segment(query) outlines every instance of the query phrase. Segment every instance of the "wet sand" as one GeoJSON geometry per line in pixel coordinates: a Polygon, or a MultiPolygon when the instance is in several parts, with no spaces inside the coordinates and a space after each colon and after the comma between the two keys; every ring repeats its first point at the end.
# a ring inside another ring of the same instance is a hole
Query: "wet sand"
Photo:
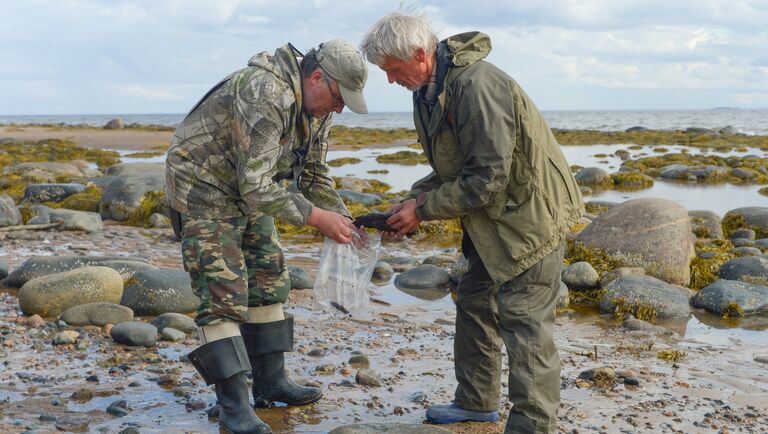
{"type": "MultiPolygon", "coordinates": [[[[562,397],[558,432],[766,432],[768,428],[768,384],[766,339],[755,340],[747,334],[714,341],[703,335],[656,334],[624,331],[611,318],[568,311],[557,316],[556,341],[562,360],[562,397]],[[609,389],[593,388],[577,379],[582,370],[603,366],[633,371],[641,385],[629,386],[617,382],[609,389]],[[687,352],[687,357],[675,364],[656,358],[657,350],[672,349],[687,352]],[[628,354],[626,347],[648,347],[652,349],[628,354]]],[[[288,354],[288,367],[293,378],[322,386],[326,397],[316,404],[290,409],[282,408],[257,411],[279,433],[320,433],[345,424],[369,421],[421,423],[428,404],[448,402],[453,396],[452,338],[455,310],[449,294],[433,301],[421,300],[398,291],[389,281],[374,287],[369,317],[352,319],[337,312],[323,312],[312,304],[312,290],[292,291],[288,310],[296,315],[296,352],[288,354]],[[355,350],[366,354],[384,382],[380,388],[355,384],[356,370],[346,363],[355,350]],[[315,348],[326,351],[323,357],[311,357],[307,354],[315,348]],[[321,373],[317,368],[332,363],[331,373],[321,373]],[[424,395],[422,403],[409,400],[417,392],[424,395]]],[[[116,432],[133,425],[143,432],[216,432],[216,423],[208,419],[204,410],[215,402],[214,395],[181,357],[196,347],[197,341],[192,337],[181,343],[159,342],[156,349],[133,348],[115,344],[100,327],[85,327],[87,348],[51,345],[52,335],[27,327],[20,313],[15,289],[0,293],[0,328],[6,337],[0,373],[0,432],[54,432],[55,422],[40,421],[41,414],[55,417],[84,416],[90,421],[88,431],[116,432]],[[131,411],[123,418],[114,417],[104,410],[117,399],[125,399],[131,411]],[[92,390],[94,397],[80,401],[70,397],[83,387],[92,390]],[[169,385],[158,385],[158,378],[169,381],[169,385]],[[99,382],[85,380],[94,374],[99,382]],[[155,362],[147,353],[160,355],[155,362]]],[[[103,234],[89,235],[66,232],[31,232],[0,235],[5,259],[12,269],[33,255],[106,254],[142,255],[160,267],[181,268],[179,246],[166,230],[107,225],[103,234]]],[[[288,262],[314,272],[321,244],[284,241],[288,262]]],[[[435,252],[433,248],[408,241],[384,243],[382,253],[424,257],[435,252]]],[[[448,427],[458,433],[502,433],[504,424],[456,424],[448,427]]],[[[501,400],[504,413],[509,409],[504,391],[501,400]]]]}

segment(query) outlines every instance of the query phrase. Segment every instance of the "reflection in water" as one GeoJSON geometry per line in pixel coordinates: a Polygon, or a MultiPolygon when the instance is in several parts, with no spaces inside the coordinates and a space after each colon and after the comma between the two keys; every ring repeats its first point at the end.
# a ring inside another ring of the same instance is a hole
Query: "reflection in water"
{"type": "Polygon", "coordinates": [[[433,288],[419,289],[405,288],[395,287],[404,293],[422,300],[431,301],[438,300],[443,298],[450,294],[450,290],[443,288],[433,288]]]}

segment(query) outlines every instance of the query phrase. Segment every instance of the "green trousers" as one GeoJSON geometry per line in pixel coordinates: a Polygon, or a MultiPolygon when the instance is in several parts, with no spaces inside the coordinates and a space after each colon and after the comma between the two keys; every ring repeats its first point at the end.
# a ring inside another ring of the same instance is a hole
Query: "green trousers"
{"type": "Polygon", "coordinates": [[[263,215],[225,219],[198,219],[183,215],[182,255],[184,268],[189,272],[193,291],[201,300],[195,321],[198,326],[213,325],[222,321],[247,322],[247,308],[286,302],[290,288],[290,280],[285,260],[272,217],[263,215]]]}
{"type": "Polygon", "coordinates": [[[480,411],[493,411],[499,408],[502,361],[502,343],[506,346],[509,362],[509,399],[513,405],[504,433],[549,433],[555,431],[560,395],[560,360],[553,341],[553,330],[564,248],[563,243],[552,253],[518,276],[500,285],[494,284],[469,237],[465,232],[462,244],[463,252],[468,261],[468,268],[458,284],[456,331],[454,346],[456,375],[458,383],[454,403],[460,407],[480,411]]]}

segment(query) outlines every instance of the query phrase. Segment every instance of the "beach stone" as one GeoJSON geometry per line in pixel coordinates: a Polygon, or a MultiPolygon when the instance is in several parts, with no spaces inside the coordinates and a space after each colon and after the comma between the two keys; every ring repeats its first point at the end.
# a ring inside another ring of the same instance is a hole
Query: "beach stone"
{"type": "Polygon", "coordinates": [[[36,224],[50,224],[50,216],[51,208],[43,205],[34,205],[31,207],[33,214],[27,222],[27,224],[31,225],[36,224]]]}
{"type": "Polygon", "coordinates": [[[153,228],[163,229],[164,228],[171,228],[171,222],[169,218],[162,214],[158,213],[153,213],[149,219],[149,226],[153,228]]]}
{"type": "Polygon", "coordinates": [[[59,417],[56,421],[55,426],[58,430],[68,432],[84,432],[88,429],[90,422],[90,418],[83,416],[74,416],[66,415],[59,417]]]}
{"type": "Polygon", "coordinates": [[[600,304],[601,311],[605,313],[613,313],[617,305],[617,301],[623,301],[624,305],[635,306],[639,305],[652,307],[656,312],[657,319],[678,319],[687,318],[690,314],[690,310],[687,289],[669,284],[650,276],[624,276],[614,281],[608,285],[600,304]]]}
{"type": "Polygon", "coordinates": [[[346,190],[353,192],[357,192],[361,193],[365,190],[370,190],[372,187],[370,183],[366,180],[358,178],[352,177],[343,177],[337,180],[337,184],[339,189],[346,190]]]}
{"type": "Polygon", "coordinates": [[[765,284],[768,282],[768,259],[762,257],[750,256],[743,256],[731,260],[722,265],[718,271],[718,275],[721,279],[728,280],[739,280],[752,283],[765,284]]]}
{"type": "Polygon", "coordinates": [[[448,272],[443,269],[433,265],[426,264],[415,267],[396,276],[394,283],[397,288],[417,289],[440,288],[447,285],[451,280],[448,272]]]}
{"type": "Polygon", "coordinates": [[[377,195],[369,193],[354,192],[354,191],[340,189],[337,191],[341,198],[347,203],[358,203],[367,206],[377,205],[383,200],[377,195]]]}
{"type": "Polygon", "coordinates": [[[95,303],[90,303],[74,306],[66,310],[61,314],[60,319],[71,325],[88,325],[103,326],[107,324],[116,324],[133,320],[134,314],[130,308],[113,303],[97,302],[95,303]]]}
{"type": "Polygon", "coordinates": [[[679,180],[685,179],[696,180],[703,180],[723,177],[729,175],[731,171],[730,167],[720,166],[690,166],[683,164],[674,164],[662,167],[659,171],[659,177],[664,179],[679,180]]]}
{"type": "Polygon", "coordinates": [[[18,267],[11,272],[4,282],[5,286],[16,287],[20,287],[28,281],[35,278],[58,273],[88,266],[106,266],[113,261],[119,262],[128,260],[148,263],[143,259],[135,257],[113,256],[36,256],[28,259],[18,267]]]}
{"type": "Polygon", "coordinates": [[[3,279],[8,276],[9,267],[8,266],[6,262],[1,259],[0,260],[0,279],[3,279]]]}
{"type": "Polygon", "coordinates": [[[124,121],[120,118],[114,118],[109,121],[105,124],[103,128],[105,129],[112,130],[116,130],[123,129],[125,126],[124,121]]]}
{"type": "Polygon", "coordinates": [[[23,174],[33,170],[39,170],[43,172],[46,172],[54,176],[54,178],[78,178],[83,176],[82,171],[74,165],[68,163],[54,162],[27,162],[23,163],[18,163],[10,167],[6,167],[4,170],[5,173],[16,174],[23,174]]]}
{"type": "Polygon", "coordinates": [[[411,268],[417,261],[416,257],[410,256],[385,256],[380,260],[387,263],[392,267],[395,272],[402,272],[407,270],[411,268]]]}
{"type": "Polygon", "coordinates": [[[24,283],[19,292],[19,304],[26,315],[39,314],[44,317],[56,316],[71,307],[93,302],[105,302],[118,303],[123,293],[123,282],[119,274],[111,268],[95,266],[91,266],[36,278],[24,283]]]}
{"type": "Polygon", "coordinates": [[[357,424],[345,425],[332,430],[327,434],[451,434],[452,431],[432,425],[422,424],[388,423],[361,423],[357,424]]]}
{"type": "Polygon", "coordinates": [[[450,267],[449,272],[450,277],[453,283],[457,283],[463,275],[468,269],[468,262],[465,256],[459,255],[454,264],[450,267]]]}
{"type": "Polygon", "coordinates": [[[139,271],[150,270],[155,270],[159,268],[144,261],[134,260],[107,260],[99,262],[99,265],[109,267],[119,272],[124,281],[128,279],[134,274],[139,271]]]}
{"type": "Polygon", "coordinates": [[[30,328],[38,328],[44,325],[45,325],[45,320],[37,314],[36,314],[27,318],[26,322],[24,323],[30,328]]]}
{"type": "Polygon", "coordinates": [[[698,231],[706,232],[708,236],[703,238],[722,239],[724,238],[720,217],[715,212],[706,210],[695,210],[687,212],[691,220],[691,225],[695,234],[698,231]]]}
{"type": "Polygon", "coordinates": [[[348,362],[351,366],[357,369],[366,369],[370,368],[370,362],[369,358],[365,355],[361,354],[357,354],[352,356],[351,356],[348,362]]]}
{"type": "Polygon", "coordinates": [[[166,327],[162,330],[161,334],[164,340],[175,342],[180,342],[186,340],[186,333],[175,329],[171,327],[166,327]]]}
{"type": "Polygon", "coordinates": [[[29,182],[40,183],[56,183],[56,176],[46,171],[38,169],[33,169],[28,171],[21,174],[22,180],[29,182]]]}
{"type": "Polygon", "coordinates": [[[706,309],[708,311],[720,315],[727,313],[732,315],[738,313],[733,311],[727,311],[728,305],[737,305],[744,315],[750,315],[768,310],[768,286],[759,285],[741,281],[733,280],[718,280],[698,291],[691,300],[693,307],[706,309]]]}
{"type": "Polygon", "coordinates": [[[746,239],[751,241],[755,240],[756,235],[755,231],[751,229],[742,228],[736,230],[732,232],[730,236],[731,240],[742,239],[746,239]]]}
{"type": "Polygon", "coordinates": [[[158,269],[154,270],[145,270],[136,272],[130,279],[126,280],[126,284],[120,304],[130,307],[137,316],[155,316],[170,312],[185,313],[193,312],[200,302],[199,298],[193,294],[189,274],[183,270],[167,269],[158,269]]]}
{"type": "Polygon", "coordinates": [[[600,281],[600,286],[604,288],[609,284],[620,277],[634,275],[636,276],[641,275],[645,275],[645,270],[640,267],[620,267],[604,274],[600,281]]]}
{"type": "Polygon", "coordinates": [[[735,218],[743,218],[744,222],[761,237],[767,236],[768,232],[768,207],[744,207],[742,208],[738,208],[730,211],[724,216],[724,220],[727,220],[735,218]]]}
{"type": "Polygon", "coordinates": [[[768,238],[763,238],[755,241],[755,246],[759,248],[764,249],[768,248],[768,238]]]}
{"type": "Polygon", "coordinates": [[[736,177],[743,180],[749,180],[755,178],[758,174],[758,173],[748,168],[737,167],[732,169],[732,174],[736,177]]]}
{"type": "Polygon", "coordinates": [[[115,342],[128,345],[135,346],[153,347],[156,342],[157,329],[153,325],[138,321],[128,321],[116,325],[110,330],[110,335],[115,342]]]}
{"type": "Polygon", "coordinates": [[[50,209],[50,219],[51,223],[61,223],[56,229],[60,231],[84,231],[88,233],[97,233],[102,232],[103,228],[102,220],[100,215],[94,212],[70,210],[61,208],[62,209],[50,209]]]}
{"type": "Polygon", "coordinates": [[[640,132],[647,131],[648,129],[648,128],[640,126],[634,126],[626,129],[625,132],[640,132]]]}
{"type": "Polygon", "coordinates": [[[191,333],[196,331],[197,329],[196,325],[193,319],[188,316],[179,313],[169,312],[170,313],[165,313],[158,316],[151,321],[151,324],[156,327],[159,332],[162,332],[167,326],[186,333],[191,333]]]}
{"type": "Polygon", "coordinates": [[[0,194],[0,227],[20,225],[22,222],[22,217],[20,212],[15,203],[14,199],[8,195],[4,194],[0,194]]]}
{"type": "Polygon", "coordinates": [[[31,203],[50,202],[60,202],[74,194],[85,192],[85,185],[76,183],[61,183],[59,184],[30,184],[25,188],[23,200],[31,203]]]}
{"type": "Polygon", "coordinates": [[[563,271],[562,276],[562,280],[569,289],[591,289],[597,287],[599,280],[599,275],[592,265],[587,262],[581,261],[568,265],[563,271]]]}
{"type": "Polygon", "coordinates": [[[561,280],[559,284],[558,295],[557,308],[567,308],[570,303],[569,290],[567,285],[561,280]]]}
{"type": "Polygon", "coordinates": [[[104,176],[117,178],[119,177],[148,174],[165,174],[165,163],[140,163],[118,163],[107,168],[104,176]]]}
{"type": "Polygon", "coordinates": [[[394,274],[394,271],[392,267],[389,263],[382,261],[377,261],[374,266],[373,274],[372,275],[372,279],[379,280],[384,280],[388,281],[394,274]]]}
{"type": "Polygon", "coordinates": [[[695,239],[691,227],[687,211],[679,204],[671,200],[651,198],[640,198],[627,201],[610,209],[599,216],[576,237],[576,241],[590,248],[602,249],[609,255],[620,262],[623,266],[644,268],[647,274],[677,285],[687,286],[690,281],[690,261],[695,255],[693,243],[695,239]]]}
{"type": "Polygon", "coordinates": [[[667,329],[636,318],[633,315],[629,315],[628,318],[623,321],[621,327],[628,331],[638,331],[654,333],[667,333],[667,329]]]}
{"type": "MultiPolygon", "coordinates": [[[[165,173],[159,173],[147,172],[139,174],[122,176],[118,176],[103,188],[101,200],[99,206],[99,211],[102,218],[107,219],[112,219],[118,221],[124,221],[128,219],[130,213],[139,206],[145,193],[150,192],[161,192],[165,190],[165,173]]],[[[147,163],[133,163],[136,164],[149,164],[147,163]]]]}
{"type": "Polygon", "coordinates": [[[430,256],[426,258],[422,261],[422,264],[427,264],[434,265],[440,267],[450,267],[455,263],[457,259],[457,255],[453,254],[442,253],[437,255],[430,256]]]}
{"type": "Polygon", "coordinates": [[[756,247],[744,246],[733,248],[731,252],[739,256],[758,256],[762,255],[762,251],[756,247]]]}
{"type": "Polygon", "coordinates": [[[63,345],[74,344],[80,336],[80,333],[74,330],[65,330],[54,335],[53,342],[54,345],[63,345]]]}
{"type": "Polygon", "coordinates": [[[593,368],[583,371],[579,374],[578,378],[585,380],[592,381],[597,379],[601,379],[605,381],[614,381],[616,377],[616,373],[614,369],[606,366],[607,367],[601,367],[593,368]]]}
{"type": "Polygon", "coordinates": [[[754,240],[752,240],[745,238],[733,238],[732,237],[731,242],[735,247],[750,247],[754,245],[754,240]]]}
{"type": "Polygon", "coordinates": [[[357,371],[355,379],[356,383],[366,386],[376,387],[380,387],[382,384],[382,379],[379,373],[371,369],[361,369],[357,371]]]}
{"type": "Polygon", "coordinates": [[[310,278],[309,273],[304,269],[300,267],[296,266],[290,266],[289,264],[288,268],[290,279],[291,285],[291,289],[295,289],[299,290],[304,289],[309,289],[313,288],[314,282],[312,278],[310,278]]]}
{"type": "Polygon", "coordinates": [[[593,185],[605,183],[611,179],[610,174],[604,170],[600,168],[596,167],[585,167],[578,172],[574,177],[579,185],[593,185]]]}

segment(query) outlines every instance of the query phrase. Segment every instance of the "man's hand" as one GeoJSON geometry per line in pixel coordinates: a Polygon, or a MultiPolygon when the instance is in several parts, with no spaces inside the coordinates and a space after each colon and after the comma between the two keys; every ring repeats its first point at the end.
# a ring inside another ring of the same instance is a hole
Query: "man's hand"
{"type": "Polygon", "coordinates": [[[403,236],[413,231],[421,222],[421,220],[416,213],[416,199],[409,199],[389,208],[397,213],[387,219],[387,224],[398,230],[397,234],[403,236]]]}
{"type": "Polygon", "coordinates": [[[306,223],[316,228],[325,236],[332,239],[338,243],[343,244],[347,244],[352,241],[351,232],[356,229],[349,218],[332,211],[327,211],[314,206],[306,223]]]}

